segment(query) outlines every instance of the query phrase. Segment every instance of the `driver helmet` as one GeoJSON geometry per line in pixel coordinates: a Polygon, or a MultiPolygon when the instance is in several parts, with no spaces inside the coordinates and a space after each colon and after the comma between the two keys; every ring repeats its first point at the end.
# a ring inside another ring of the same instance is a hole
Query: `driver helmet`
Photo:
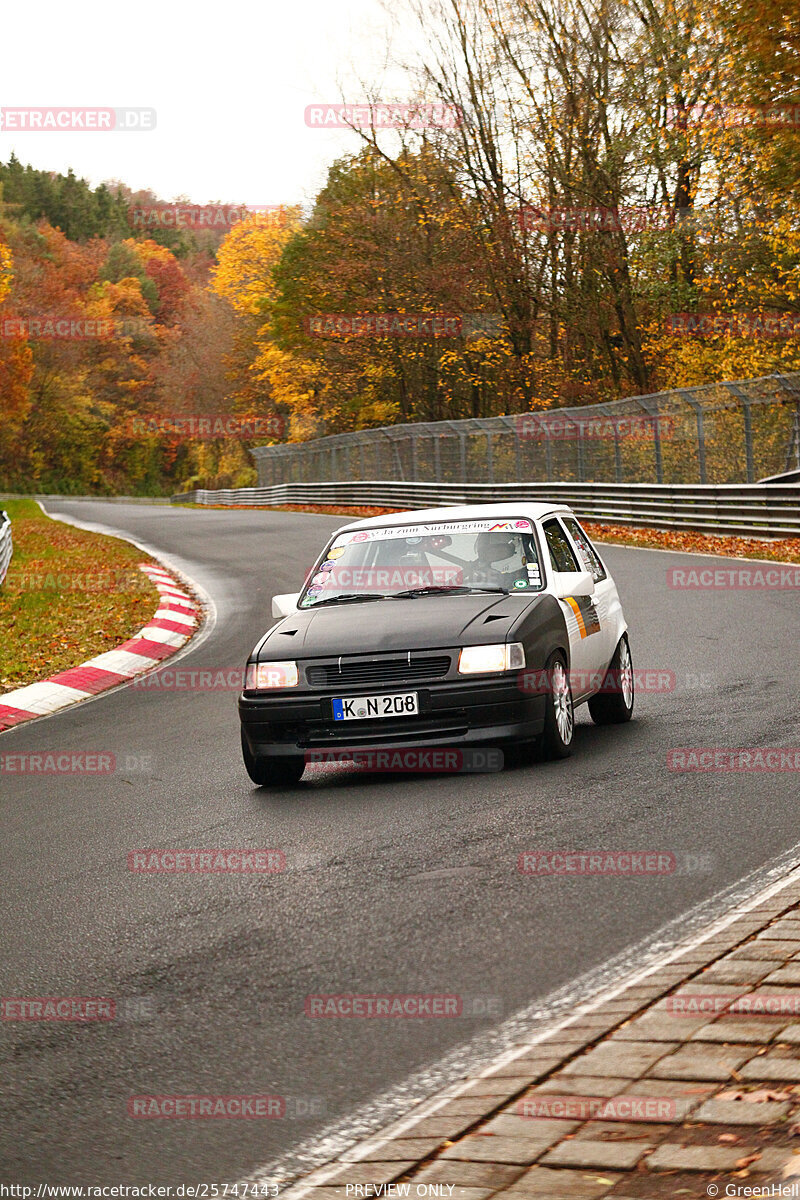
{"type": "Polygon", "coordinates": [[[499,532],[482,532],[477,535],[475,546],[475,551],[477,558],[482,564],[490,565],[514,556],[517,551],[516,539],[508,534],[499,532]]]}

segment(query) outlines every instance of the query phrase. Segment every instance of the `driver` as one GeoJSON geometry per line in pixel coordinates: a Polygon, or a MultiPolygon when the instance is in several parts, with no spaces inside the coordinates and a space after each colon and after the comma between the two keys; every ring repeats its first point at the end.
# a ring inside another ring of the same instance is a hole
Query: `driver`
{"type": "Polygon", "coordinates": [[[482,532],[477,535],[474,550],[476,557],[469,568],[472,583],[477,585],[481,583],[494,586],[501,585],[506,588],[510,588],[516,580],[527,580],[523,562],[521,561],[519,539],[515,536],[500,532],[482,532]]]}

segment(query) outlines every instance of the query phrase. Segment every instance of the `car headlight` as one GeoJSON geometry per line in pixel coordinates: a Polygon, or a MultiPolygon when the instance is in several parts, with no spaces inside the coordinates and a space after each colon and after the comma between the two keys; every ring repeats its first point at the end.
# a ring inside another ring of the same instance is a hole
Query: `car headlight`
{"type": "Polygon", "coordinates": [[[299,677],[297,663],[293,661],[251,663],[247,665],[245,677],[245,690],[263,690],[294,687],[298,685],[299,677]]]}
{"type": "Polygon", "coordinates": [[[510,643],[463,647],[460,652],[458,667],[458,672],[462,674],[485,673],[493,673],[524,668],[526,664],[524,649],[522,643],[510,643]]]}

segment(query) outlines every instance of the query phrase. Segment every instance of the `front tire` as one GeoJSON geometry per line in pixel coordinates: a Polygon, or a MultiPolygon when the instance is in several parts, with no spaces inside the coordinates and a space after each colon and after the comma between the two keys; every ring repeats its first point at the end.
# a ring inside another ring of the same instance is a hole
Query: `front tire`
{"type": "Polygon", "coordinates": [[[244,764],[250,779],[259,786],[288,787],[298,783],[304,771],[305,765],[304,760],[299,757],[280,759],[253,756],[242,732],[241,742],[244,764]]]}
{"type": "Polygon", "coordinates": [[[588,703],[590,715],[595,724],[602,725],[624,723],[631,719],[634,706],[634,680],[632,662],[627,635],[623,634],[617,646],[600,692],[591,697],[588,703]]]}
{"type": "Polygon", "coordinates": [[[546,759],[563,759],[571,755],[574,732],[574,716],[573,701],[567,666],[563,655],[560,651],[554,653],[548,661],[546,669],[549,687],[546,697],[545,723],[541,743],[542,756],[546,759]]]}

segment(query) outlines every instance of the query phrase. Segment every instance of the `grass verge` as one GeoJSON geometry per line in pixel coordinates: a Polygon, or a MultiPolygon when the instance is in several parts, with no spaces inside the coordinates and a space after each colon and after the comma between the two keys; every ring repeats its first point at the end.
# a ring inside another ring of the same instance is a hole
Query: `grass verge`
{"type": "Polygon", "coordinates": [[[0,695],[73,666],[114,647],[137,632],[152,616],[158,604],[158,591],[137,566],[148,558],[139,549],[120,539],[74,528],[46,517],[35,500],[0,500],[11,519],[14,553],[5,582],[0,588],[0,695]]]}

